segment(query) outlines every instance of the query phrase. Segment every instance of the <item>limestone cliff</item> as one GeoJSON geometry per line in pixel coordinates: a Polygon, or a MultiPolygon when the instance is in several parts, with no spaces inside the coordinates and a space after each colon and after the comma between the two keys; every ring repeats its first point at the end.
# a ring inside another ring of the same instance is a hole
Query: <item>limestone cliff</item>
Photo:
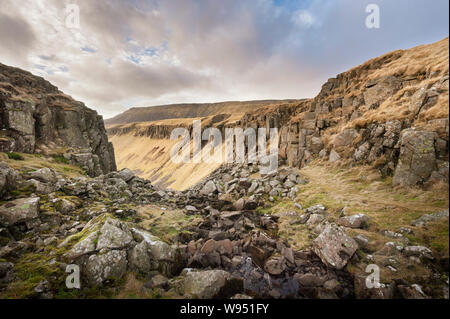
{"type": "Polygon", "coordinates": [[[116,170],[113,146],[108,141],[102,117],[82,103],[74,100],[60,91],[49,82],[26,71],[0,64],[0,152],[46,153],[59,152],[70,161],[83,167],[89,175],[94,176],[116,170]]]}

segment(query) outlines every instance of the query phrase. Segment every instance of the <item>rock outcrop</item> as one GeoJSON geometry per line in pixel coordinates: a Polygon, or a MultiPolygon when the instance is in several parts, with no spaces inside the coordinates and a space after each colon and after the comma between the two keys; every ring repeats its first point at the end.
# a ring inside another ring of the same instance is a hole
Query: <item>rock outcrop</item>
{"type": "Polygon", "coordinates": [[[82,103],[74,100],[61,92],[54,86],[42,78],[35,76],[28,72],[15,68],[0,64],[0,152],[49,153],[58,149],[64,150],[65,156],[68,160],[83,167],[89,175],[94,176],[116,170],[113,146],[108,141],[102,117],[82,103]]]}
{"type": "MultiPolygon", "coordinates": [[[[280,164],[284,163],[296,167],[302,167],[317,159],[333,164],[354,165],[370,165],[377,169],[385,176],[393,176],[395,171],[395,183],[402,185],[430,185],[440,181],[448,183],[449,165],[449,137],[448,102],[449,86],[448,63],[442,61],[448,61],[448,38],[436,43],[417,47],[407,50],[398,50],[374,59],[328,80],[315,98],[293,101],[281,101],[276,104],[269,104],[255,111],[247,110],[245,115],[226,117],[217,122],[204,118],[203,127],[216,127],[224,134],[226,128],[279,128],[279,156],[280,164]],[[418,69],[406,67],[409,65],[419,65],[418,69]],[[418,164],[419,158],[423,159],[424,164],[418,164]],[[413,141],[424,138],[423,142],[413,141]],[[411,150],[418,145],[418,150],[411,150]]],[[[111,123],[125,122],[129,124],[119,125],[108,128],[108,133],[111,137],[126,135],[145,137],[153,139],[169,139],[174,123],[156,121],[158,116],[145,118],[151,122],[140,125],[129,123],[132,119],[128,115],[148,111],[135,109],[116,118],[111,123]]],[[[121,151],[126,152],[126,143],[118,144],[121,151]]],[[[191,131],[193,125],[188,123],[184,127],[191,131]]],[[[161,169],[158,176],[168,174],[161,169]]],[[[135,167],[141,171],[144,167],[135,167]]],[[[154,151],[161,152],[161,148],[154,151]]]]}

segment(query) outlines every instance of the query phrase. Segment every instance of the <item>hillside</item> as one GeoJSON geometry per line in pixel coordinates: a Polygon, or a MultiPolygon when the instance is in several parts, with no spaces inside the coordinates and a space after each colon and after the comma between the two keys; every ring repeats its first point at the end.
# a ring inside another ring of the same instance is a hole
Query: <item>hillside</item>
{"type": "Polygon", "coordinates": [[[185,118],[195,118],[204,117],[221,114],[231,114],[251,112],[255,112],[265,106],[280,103],[284,103],[295,102],[295,100],[285,100],[281,101],[277,100],[263,100],[261,101],[247,101],[243,102],[239,101],[235,101],[215,103],[183,104],[163,105],[148,107],[138,107],[132,108],[110,119],[105,120],[106,125],[119,124],[124,124],[138,122],[142,122],[157,121],[166,119],[185,118]]]}
{"type": "MultiPolygon", "coordinates": [[[[394,176],[394,185],[429,185],[441,182],[448,182],[448,76],[449,46],[447,38],[433,44],[423,45],[407,50],[398,50],[376,58],[328,80],[316,98],[265,105],[256,111],[252,110],[245,113],[227,114],[226,109],[214,110],[223,115],[210,123],[205,116],[203,126],[215,126],[222,130],[226,127],[278,127],[280,134],[279,154],[281,163],[300,168],[317,159],[333,165],[370,165],[385,177],[394,176]]],[[[167,160],[163,155],[155,159],[153,152],[136,152],[126,146],[134,137],[139,137],[139,151],[146,148],[146,137],[149,144],[156,145],[160,139],[166,145],[172,129],[178,125],[183,126],[193,122],[188,115],[183,121],[152,121],[139,124],[113,125],[108,126],[108,134],[120,156],[118,163],[119,168],[129,167],[139,174],[157,181],[164,181],[164,185],[181,189],[191,186],[197,179],[187,180],[183,178],[186,174],[170,174],[174,170],[168,167],[167,160]],[[147,167],[150,157],[152,164],[147,167]],[[177,175],[183,179],[177,181],[177,175]]],[[[191,112],[189,106],[182,112],[183,106],[177,106],[180,110],[175,118],[191,112]]],[[[203,166],[198,176],[207,174],[203,166]]],[[[195,169],[189,166],[188,171],[195,174],[195,169]]],[[[183,171],[184,167],[180,166],[176,169],[183,171]]],[[[158,153],[165,153],[158,148],[158,153]]]]}
{"type": "Polygon", "coordinates": [[[284,299],[424,299],[449,297],[448,80],[448,38],[437,43],[384,55],[329,80],[315,99],[274,103],[252,112],[223,113],[191,118],[176,118],[111,125],[108,130],[120,169],[116,172],[112,148],[108,141],[102,119],[94,111],[66,96],[49,83],[22,70],[1,66],[0,98],[2,131],[0,154],[0,298],[58,299],[103,298],[284,299]],[[176,126],[192,130],[193,120],[201,120],[203,127],[216,127],[222,132],[227,127],[277,127],[280,133],[279,168],[270,174],[261,173],[256,164],[174,164],[170,159],[170,133],[176,126]],[[367,287],[368,266],[379,270],[379,285],[367,287]],[[66,280],[79,269],[79,285],[66,280]]]}

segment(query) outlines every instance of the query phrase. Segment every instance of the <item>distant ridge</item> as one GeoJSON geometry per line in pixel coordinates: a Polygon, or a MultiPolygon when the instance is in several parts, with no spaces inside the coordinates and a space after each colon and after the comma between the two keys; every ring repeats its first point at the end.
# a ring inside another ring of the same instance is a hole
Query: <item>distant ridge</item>
{"type": "Polygon", "coordinates": [[[134,107],[110,119],[105,120],[105,124],[109,125],[118,124],[125,124],[129,123],[154,121],[177,118],[192,118],[203,117],[226,113],[244,113],[257,110],[259,108],[269,105],[281,103],[290,103],[299,101],[301,100],[288,99],[290,100],[266,100],[244,101],[233,101],[214,103],[190,103],[162,105],[147,107],[134,107]]]}

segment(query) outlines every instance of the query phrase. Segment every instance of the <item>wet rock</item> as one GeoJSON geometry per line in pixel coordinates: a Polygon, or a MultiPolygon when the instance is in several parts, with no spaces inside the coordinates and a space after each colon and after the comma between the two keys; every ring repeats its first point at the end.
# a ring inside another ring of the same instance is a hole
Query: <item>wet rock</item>
{"type": "Polygon", "coordinates": [[[321,234],[313,241],[312,249],[319,256],[323,263],[331,267],[338,269],[342,269],[353,255],[358,247],[357,243],[351,238],[347,236],[341,228],[334,224],[328,224],[321,234]]]}

